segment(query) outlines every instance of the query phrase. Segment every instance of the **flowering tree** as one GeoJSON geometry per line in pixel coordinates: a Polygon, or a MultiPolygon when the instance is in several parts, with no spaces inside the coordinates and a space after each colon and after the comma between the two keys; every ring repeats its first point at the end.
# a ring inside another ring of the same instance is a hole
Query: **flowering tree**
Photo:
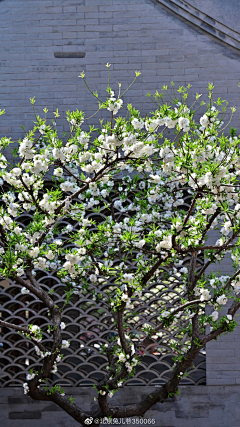
{"type": "MultiPolygon", "coordinates": [[[[108,83],[107,100],[103,102],[96,93],[92,92],[99,104],[99,109],[109,111],[110,119],[96,128],[90,125],[88,133],[81,130],[85,114],[80,111],[66,112],[71,131],[66,142],[57,135],[58,110],[55,114],[55,121],[48,123],[46,116],[42,118],[35,114],[36,121],[34,126],[19,143],[16,153],[20,158],[18,164],[10,165],[1,153],[1,184],[5,181],[0,212],[0,273],[2,278],[8,278],[22,286],[22,293],[33,293],[49,310],[48,334],[52,337],[51,346],[44,343],[41,327],[33,324],[19,325],[0,320],[0,325],[17,331],[27,337],[39,356],[39,371],[29,371],[23,391],[34,399],[53,401],[81,424],[100,425],[99,419],[105,417],[143,416],[151,406],[172,396],[177,392],[180,381],[206,343],[224,333],[233,331],[236,324],[234,316],[240,306],[239,255],[240,209],[238,176],[240,172],[239,142],[232,128],[231,137],[223,136],[223,119],[226,109],[222,100],[212,101],[213,86],[209,84],[209,101],[200,122],[194,120],[196,103],[201,95],[196,94],[196,99],[192,106],[187,106],[189,87],[179,87],[177,95],[173,89],[170,103],[165,101],[163,94],[148,95],[156,105],[156,110],[144,118],[130,103],[126,119],[118,115],[123,103],[120,84],[117,98],[108,83]],[[62,339],[62,331],[66,326],[61,317],[63,309],[55,304],[50,290],[45,291],[37,279],[39,271],[51,271],[65,284],[65,304],[69,303],[71,296],[81,288],[90,290],[112,277],[115,286],[106,296],[93,291],[92,299],[103,298],[116,320],[116,335],[101,345],[108,362],[105,377],[95,386],[98,408],[93,414],[86,413],[74,403],[73,398],[67,398],[60,386],[51,387],[51,373],[55,372],[62,357],[60,349],[70,347],[72,343],[62,339]],[[148,284],[157,280],[164,270],[165,285],[171,284],[175,277],[179,278],[178,290],[182,297],[162,304],[154,324],[143,324],[141,331],[145,339],[157,339],[160,333],[175,333],[170,343],[175,354],[174,365],[169,381],[136,404],[132,403],[124,406],[112,406],[109,400],[134,372],[141,359],[130,334],[126,334],[127,315],[148,284]],[[230,251],[235,272],[231,277],[207,272],[213,264],[219,262],[230,251]],[[58,238],[58,224],[64,219],[70,219],[77,225],[74,230],[70,223],[63,231],[71,248],[58,238]],[[103,203],[108,213],[105,220],[96,224],[86,216],[90,212],[98,212],[103,203]],[[19,224],[17,218],[24,211],[32,211],[32,219],[24,230],[19,224]],[[206,244],[210,230],[219,230],[219,238],[214,245],[206,244]],[[219,312],[228,300],[232,300],[227,315],[219,316],[219,312]],[[188,212],[184,206],[184,197],[187,193],[192,198],[188,212]],[[204,260],[200,269],[196,268],[198,256],[204,260]],[[167,129],[173,129],[171,138],[165,138],[167,129]],[[212,307],[212,314],[206,315],[206,305],[212,307]],[[45,187],[50,175],[52,184],[50,189],[45,187]],[[184,264],[185,256],[190,256],[190,263],[184,264]]],[[[6,149],[12,141],[5,137],[0,140],[1,148],[6,149]]],[[[87,83],[83,72],[80,77],[87,83]]],[[[34,108],[35,98],[30,100],[34,108]]],[[[167,86],[162,89],[168,93],[167,86]]]]}

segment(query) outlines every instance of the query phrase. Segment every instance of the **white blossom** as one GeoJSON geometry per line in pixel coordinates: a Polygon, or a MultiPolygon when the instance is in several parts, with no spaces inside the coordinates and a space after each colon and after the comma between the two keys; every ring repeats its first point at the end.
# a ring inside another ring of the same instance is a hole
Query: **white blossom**
{"type": "Polygon", "coordinates": [[[22,287],[21,292],[23,294],[27,294],[31,292],[26,288],[26,287],[22,287]]]}
{"type": "Polygon", "coordinates": [[[203,301],[207,301],[211,299],[211,295],[208,289],[201,288],[200,290],[201,294],[200,300],[203,301]]]}
{"type": "Polygon", "coordinates": [[[214,311],[211,315],[213,321],[219,320],[218,319],[218,317],[219,315],[217,311],[214,311]]]}
{"type": "Polygon", "coordinates": [[[126,355],[125,357],[124,353],[120,353],[118,356],[120,362],[125,362],[126,360],[126,355]]]}
{"type": "Polygon", "coordinates": [[[216,301],[217,303],[221,305],[225,305],[227,302],[227,296],[226,298],[225,294],[223,294],[217,298],[216,301]]]}
{"type": "Polygon", "coordinates": [[[26,378],[28,381],[33,379],[35,376],[35,374],[33,373],[29,374],[28,375],[27,373],[26,378]]]}
{"type": "Polygon", "coordinates": [[[24,394],[28,394],[29,390],[29,387],[27,383],[23,383],[24,393],[24,394]]]}
{"type": "Polygon", "coordinates": [[[182,128],[184,132],[188,132],[190,129],[190,125],[189,127],[190,121],[188,118],[184,117],[181,117],[178,119],[178,123],[181,130],[182,128]]]}
{"type": "Polygon", "coordinates": [[[134,118],[131,122],[134,128],[134,129],[141,130],[144,126],[144,121],[140,119],[134,118]]]}
{"type": "Polygon", "coordinates": [[[203,126],[205,129],[209,124],[209,120],[206,114],[205,114],[200,118],[200,122],[201,126],[203,126]]]}

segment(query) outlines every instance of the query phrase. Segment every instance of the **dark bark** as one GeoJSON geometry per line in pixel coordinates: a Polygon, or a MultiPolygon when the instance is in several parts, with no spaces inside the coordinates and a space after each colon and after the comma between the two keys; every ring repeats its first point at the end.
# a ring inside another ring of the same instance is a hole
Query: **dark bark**
{"type": "MultiPolygon", "coordinates": [[[[41,390],[37,388],[37,380],[33,379],[35,380],[30,381],[29,386],[30,390],[28,394],[35,400],[47,401],[51,401],[55,403],[60,407],[79,423],[83,425],[86,418],[89,418],[89,415],[83,411],[76,405],[74,403],[70,403],[69,399],[65,396],[61,396],[58,392],[51,395],[48,395],[46,390],[41,389],[41,390]]],[[[92,415],[95,417],[100,417],[101,412],[99,411],[92,415]]],[[[90,424],[94,427],[100,424],[90,424]]]]}
{"type": "Polygon", "coordinates": [[[32,281],[30,280],[31,283],[30,283],[18,276],[14,276],[10,278],[12,279],[11,280],[15,281],[22,286],[27,288],[29,290],[41,300],[50,310],[53,308],[54,304],[48,293],[47,293],[42,289],[41,289],[36,280],[32,281]]]}

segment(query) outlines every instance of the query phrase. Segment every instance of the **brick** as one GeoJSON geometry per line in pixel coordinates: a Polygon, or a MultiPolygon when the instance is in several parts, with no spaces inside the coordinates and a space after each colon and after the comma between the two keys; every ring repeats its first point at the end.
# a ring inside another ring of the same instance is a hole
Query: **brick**
{"type": "Polygon", "coordinates": [[[26,411],[22,412],[10,412],[9,415],[9,419],[41,419],[41,411],[26,411]]]}
{"type": "Polygon", "coordinates": [[[30,403],[30,398],[27,396],[15,397],[9,396],[8,399],[8,404],[11,405],[16,405],[21,404],[30,403]]]}
{"type": "Polygon", "coordinates": [[[214,377],[214,380],[208,379],[207,383],[209,384],[207,385],[232,385],[236,383],[236,382],[235,378],[227,378],[215,379],[214,377]]]}

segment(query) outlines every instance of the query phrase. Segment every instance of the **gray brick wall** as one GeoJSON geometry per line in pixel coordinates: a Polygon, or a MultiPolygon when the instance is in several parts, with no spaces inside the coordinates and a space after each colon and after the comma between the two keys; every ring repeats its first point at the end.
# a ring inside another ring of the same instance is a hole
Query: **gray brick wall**
{"type": "MultiPolygon", "coordinates": [[[[180,387],[180,396],[173,399],[169,399],[164,403],[159,403],[153,406],[144,416],[150,421],[145,425],[154,425],[157,427],[240,427],[240,410],[239,406],[240,392],[240,386],[234,386],[214,386],[184,387],[180,387]]],[[[49,427],[76,427],[80,425],[54,403],[48,402],[33,401],[29,396],[24,396],[22,390],[9,388],[0,390],[1,427],[19,427],[19,423],[25,427],[40,427],[44,426],[49,427]]],[[[140,400],[143,395],[150,392],[155,389],[148,387],[128,387],[125,391],[121,390],[113,397],[112,402],[116,404],[127,404],[130,400],[136,402],[140,400]]],[[[89,411],[95,406],[93,399],[96,393],[93,389],[84,389],[74,388],[68,393],[75,398],[75,402],[84,410],[89,411]]],[[[136,422],[127,423],[125,418],[125,421],[118,420],[120,424],[112,424],[121,427],[138,425],[136,422]]]]}
{"type": "MultiPolygon", "coordinates": [[[[0,2],[0,108],[6,108],[6,115],[1,117],[0,128],[0,136],[5,135],[11,136],[15,141],[24,135],[21,125],[29,129],[34,118],[29,100],[31,96],[36,96],[36,109],[39,114],[46,105],[51,114],[58,106],[61,116],[58,127],[62,130],[68,129],[65,119],[65,109],[84,108],[88,117],[95,112],[97,105],[78,76],[85,69],[89,86],[98,92],[100,96],[104,96],[107,82],[106,62],[112,63],[112,81],[121,82],[124,89],[131,80],[135,70],[140,70],[142,74],[124,99],[125,106],[130,101],[144,113],[154,108],[145,95],[148,91],[153,91],[173,80],[180,85],[191,83],[193,87],[191,91],[206,94],[209,80],[215,84],[215,96],[226,98],[230,104],[239,107],[232,124],[237,127],[239,119],[240,96],[238,87],[240,64],[240,52],[225,45],[167,10],[155,0],[34,0],[9,0],[0,2]],[[69,53],[85,52],[85,58],[55,58],[55,52],[69,53]]],[[[235,332],[208,345],[207,354],[208,384],[238,384],[240,376],[240,352],[239,341],[240,327],[235,332]]],[[[229,263],[226,259],[223,264],[224,274],[229,273],[229,263]]],[[[200,0],[194,0],[194,5],[202,6],[200,0]]],[[[95,117],[90,123],[97,124],[99,120],[95,117]]],[[[114,83],[113,88],[119,87],[114,83]]]]}
{"type": "MultiPolygon", "coordinates": [[[[7,113],[1,120],[1,135],[6,134],[11,135],[16,140],[23,135],[22,124],[28,129],[34,118],[29,101],[29,97],[36,96],[37,102],[37,112],[41,112],[46,105],[51,113],[58,106],[61,113],[60,127],[68,128],[63,116],[67,108],[83,108],[88,116],[94,112],[97,105],[78,77],[81,70],[85,69],[90,86],[104,96],[107,79],[105,63],[112,63],[112,80],[116,82],[121,81],[124,87],[129,83],[136,69],[142,73],[138,81],[125,98],[124,103],[131,101],[144,112],[151,110],[153,106],[145,97],[146,92],[161,88],[162,84],[169,84],[172,79],[178,84],[192,83],[193,93],[198,92],[205,94],[208,81],[213,81],[215,85],[215,95],[226,97],[231,104],[238,105],[239,101],[238,82],[239,77],[240,53],[219,43],[213,38],[167,11],[155,0],[67,0],[63,1],[47,0],[10,0],[0,2],[0,95],[0,108],[6,108],[7,113]],[[54,52],[85,52],[85,58],[54,58],[54,52]]],[[[99,119],[95,118],[91,121],[97,123],[99,119]]],[[[238,112],[234,124],[238,122],[238,112]]]]}

